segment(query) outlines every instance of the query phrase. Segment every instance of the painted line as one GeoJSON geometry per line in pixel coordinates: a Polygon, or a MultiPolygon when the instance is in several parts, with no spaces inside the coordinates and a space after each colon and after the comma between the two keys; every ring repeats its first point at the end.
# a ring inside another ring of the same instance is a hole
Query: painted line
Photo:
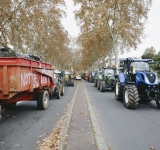
{"type": "Polygon", "coordinates": [[[96,116],[92,107],[92,105],[89,99],[89,97],[87,93],[83,82],[83,85],[86,97],[87,102],[90,115],[91,121],[95,135],[95,139],[97,146],[98,150],[108,150],[107,146],[105,142],[104,138],[98,123],[96,116]]]}
{"type": "Polygon", "coordinates": [[[154,111],[156,111],[144,105],[140,104],[138,104],[150,110],[154,111]]]}
{"type": "Polygon", "coordinates": [[[76,97],[77,92],[78,90],[77,91],[79,84],[77,84],[77,86],[71,101],[69,105],[69,107],[66,114],[62,127],[62,131],[61,138],[59,145],[58,150],[63,150],[64,148],[64,143],[65,145],[66,136],[69,128],[70,120],[71,122],[72,113],[76,97]]]}

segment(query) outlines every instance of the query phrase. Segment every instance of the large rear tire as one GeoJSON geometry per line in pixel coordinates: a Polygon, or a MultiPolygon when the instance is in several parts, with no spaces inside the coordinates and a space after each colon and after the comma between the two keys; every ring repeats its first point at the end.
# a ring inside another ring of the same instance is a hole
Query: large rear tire
{"type": "Polygon", "coordinates": [[[57,99],[60,99],[61,95],[61,91],[59,87],[57,89],[57,94],[56,92],[57,96],[57,99]]]}
{"type": "Polygon", "coordinates": [[[65,95],[64,94],[64,86],[62,82],[61,85],[62,86],[61,89],[61,96],[65,95]]]}
{"type": "Polygon", "coordinates": [[[39,109],[44,110],[48,108],[49,104],[49,95],[47,90],[44,91],[40,93],[39,93],[37,101],[37,105],[39,109]]]}
{"type": "Polygon", "coordinates": [[[100,92],[104,92],[105,90],[104,89],[105,85],[105,81],[101,81],[100,84],[100,92]]]}
{"type": "Polygon", "coordinates": [[[71,86],[75,87],[74,86],[74,81],[75,80],[71,79],[71,86]]]}
{"type": "Polygon", "coordinates": [[[138,104],[138,102],[140,99],[138,93],[137,87],[134,85],[125,85],[124,90],[124,94],[123,98],[124,106],[129,109],[132,108],[133,109],[137,108],[138,104]]]}
{"type": "Polygon", "coordinates": [[[97,81],[97,89],[100,90],[100,83],[101,82],[97,81]]]}
{"type": "Polygon", "coordinates": [[[123,94],[121,92],[121,84],[117,78],[115,88],[115,99],[118,101],[122,101],[123,99],[123,94]]]}

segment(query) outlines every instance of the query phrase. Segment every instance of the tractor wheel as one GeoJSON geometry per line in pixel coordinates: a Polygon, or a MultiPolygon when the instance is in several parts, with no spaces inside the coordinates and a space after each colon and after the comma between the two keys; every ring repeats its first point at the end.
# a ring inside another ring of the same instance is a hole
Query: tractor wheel
{"type": "Polygon", "coordinates": [[[125,85],[124,90],[124,94],[123,98],[124,106],[129,109],[129,108],[133,108],[134,109],[138,106],[138,102],[140,99],[138,93],[137,87],[134,85],[125,85]]]}
{"type": "Polygon", "coordinates": [[[74,81],[75,80],[71,79],[71,86],[75,87],[74,86],[74,81]]]}
{"type": "Polygon", "coordinates": [[[97,83],[95,79],[94,82],[94,86],[97,87],[97,83]]]}
{"type": "Polygon", "coordinates": [[[59,87],[57,90],[56,96],[57,94],[57,99],[60,99],[61,95],[61,91],[59,87]]]}
{"type": "Polygon", "coordinates": [[[5,109],[12,109],[16,107],[16,102],[14,103],[7,104],[3,106],[5,109]]]}
{"type": "Polygon", "coordinates": [[[158,108],[160,109],[160,100],[159,98],[156,102],[158,108]]]}
{"type": "Polygon", "coordinates": [[[100,90],[100,84],[98,80],[97,85],[97,89],[100,90]]]}
{"type": "Polygon", "coordinates": [[[115,99],[119,101],[122,101],[123,99],[123,94],[121,92],[121,84],[117,78],[115,88],[115,99]]]}
{"type": "Polygon", "coordinates": [[[47,90],[44,91],[40,93],[39,93],[37,101],[37,105],[39,109],[44,110],[48,108],[49,104],[49,95],[47,90]]]}
{"type": "Polygon", "coordinates": [[[101,81],[100,84],[100,92],[104,92],[105,81],[101,81]]]}
{"type": "Polygon", "coordinates": [[[62,86],[61,89],[61,96],[65,95],[64,94],[64,86],[62,82],[61,85],[62,86]]]}

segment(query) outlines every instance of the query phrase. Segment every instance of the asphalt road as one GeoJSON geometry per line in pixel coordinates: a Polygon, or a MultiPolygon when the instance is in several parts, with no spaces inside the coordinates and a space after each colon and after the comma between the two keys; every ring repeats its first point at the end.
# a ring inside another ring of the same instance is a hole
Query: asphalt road
{"type": "Polygon", "coordinates": [[[3,117],[0,121],[0,150],[34,150],[39,146],[38,142],[40,141],[41,142],[45,137],[49,135],[56,125],[57,121],[59,121],[61,117],[64,113],[65,108],[66,108],[68,103],[71,99],[73,95],[75,88],[76,87],[70,87],[66,88],[64,96],[63,95],[59,101],[55,98],[50,99],[50,103],[48,109],[44,110],[38,110],[37,106],[36,101],[25,101],[18,103],[15,109],[9,110],[4,110],[3,113],[3,117]]]}
{"type": "Polygon", "coordinates": [[[115,100],[114,92],[113,92],[109,90],[106,92],[102,92],[102,93],[95,88],[93,84],[86,81],[83,81],[85,85],[87,91],[90,97],[90,101],[91,101],[100,126],[106,142],[109,147],[113,150],[149,150],[151,146],[153,149],[153,146],[156,150],[160,150],[160,111],[157,107],[155,101],[148,103],[139,104],[137,109],[126,109],[123,104],[123,102],[118,102],[120,101],[115,100]]]}

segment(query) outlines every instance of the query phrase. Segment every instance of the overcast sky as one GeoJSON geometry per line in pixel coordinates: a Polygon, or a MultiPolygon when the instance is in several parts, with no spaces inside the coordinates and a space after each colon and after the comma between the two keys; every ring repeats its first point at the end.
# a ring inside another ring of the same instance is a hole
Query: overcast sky
{"type": "MultiPolygon", "coordinates": [[[[137,50],[135,52],[133,49],[133,51],[126,54],[123,54],[123,57],[132,56],[133,58],[133,56],[137,57],[141,56],[146,48],[153,46],[156,50],[158,53],[160,50],[160,0],[153,0],[153,2],[150,12],[149,10],[147,25],[146,23],[145,30],[146,38],[142,40],[142,44],[139,45],[137,50]]],[[[68,30],[69,34],[74,37],[77,37],[80,31],[77,25],[76,26],[76,21],[75,21],[73,12],[75,9],[74,5],[72,0],[65,0],[67,7],[67,18],[62,21],[63,24],[66,30],[68,30]]]]}

